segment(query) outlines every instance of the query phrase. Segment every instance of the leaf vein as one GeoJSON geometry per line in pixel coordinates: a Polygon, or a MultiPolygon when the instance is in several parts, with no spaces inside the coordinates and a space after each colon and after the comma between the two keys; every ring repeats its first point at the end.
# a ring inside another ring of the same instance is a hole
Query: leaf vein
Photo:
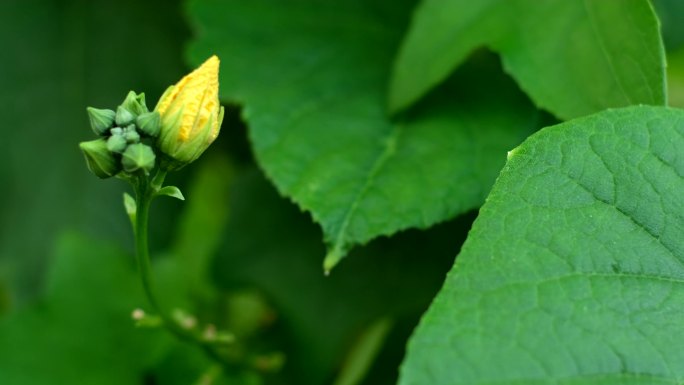
{"type": "Polygon", "coordinates": [[[674,261],[682,267],[684,267],[684,262],[677,256],[673,247],[663,242],[660,236],[646,225],[638,220],[629,212],[620,207],[616,203],[607,201],[596,194],[592,189],[585,185],[579,180],[566,172],[561,172],[560,174],[567,177],[570,180],[576,183],[576,185],[592,195],[593,198],[605,205],[613,208],[619,213],[629,220],[648,235],[652,239],[662,246],[668,253],[674,261]]]}
{"type": "Polygon", "coordinates": [[[336,236],[332,248],[332,254],[341,255],[345,248],[345,235],[353,217],[358,209],[359,205],[368,192],[376,178],[391,157],[395,154],[397,143],[404,125],[396,124],[383,142],[382,150],[373,163],[373,165],[367,174],[364,182],[345,213],[342,223],[336,236]]]}

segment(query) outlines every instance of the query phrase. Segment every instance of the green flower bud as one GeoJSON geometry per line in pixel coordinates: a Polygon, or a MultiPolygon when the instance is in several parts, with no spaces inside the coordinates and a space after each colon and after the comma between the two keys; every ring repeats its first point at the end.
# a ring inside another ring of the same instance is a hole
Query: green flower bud
{"type": "Polygon", "coordinates": [[[140,141],[140,136],[136,130],[134,125],[129,125],[124,131],[124,135],[123,135],[125,139],[128,143],[136,143],[140,141]]]}
{"type": "Polygon", "coordinates": [[[142,133],[151,137],[158,137],[160,130],[160,116],[159,112],[155,111],[153,112],[144,113],[138,116],[136,120],[136,124],[142,133]]]}
{"type": "Polygon", "coordinates": [[[116,175],[121,169],[113,154],[107,149],[107,141],[102,138],[94,140],[80,143],[79,146],[85,157],[87,165],[90,171],[100,178],[104,179],[116,175]]]}
{"type": "Polygon", "coordinates": [[[118,126],[126,126],[134,123],[136,118],[135,114],[123,106],[118,106],[115,117],[115,121],[118,126]]]}
{"type": "Polygon", "coordinates": [[[106,144],[107,149],[111,152],[117,153],[121,153],[125,150],[127,146],[127,142],[126,138],[122,135],[112,135],[107,139],[106,144]]]}
{"type": "Polygon", "coordinates": [[[88,107],[87,112],[89,116],[90,124],[92,129],[96,135],[104,135],[108,129],[112,126],[115,116],[115,112],[111,110],[105,109],[97,109],[92,107],[88,107]]]}
{"type": "Polygon", "coordinates": [[[123,135],[123,129],[120,127],[115,127],[110,130],[111,135],[123,135]]]}
{"type": "Polygon", "coordinates": [[[127,147],[122,156],[122,164],[125,171],[131,173],[142,169],[145,173],[149,173],[154,168],[155,162],[155,155],[151,147],[141,143],[132,144],[127,147]]]}
{"type": "Polygon", "coordinates": [[[148,109],[146,105],[144,92],[138,95],[133,91],[130,90],[121,106],[125,108],[137,116],[138,115],[148,112],[148,109]]]}

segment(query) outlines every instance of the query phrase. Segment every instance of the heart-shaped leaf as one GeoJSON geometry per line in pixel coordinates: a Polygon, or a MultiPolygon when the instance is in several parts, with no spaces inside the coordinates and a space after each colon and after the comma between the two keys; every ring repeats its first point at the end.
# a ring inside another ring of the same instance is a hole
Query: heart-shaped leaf
{"type": "Polygon", "coordinates": [[[660,107],[633,107],[605,112],[542,130],[513,151],[472,229],[459,257],[445,284],[412,337],[401,373],[401,384],[677,384],[684,376],[684,329],[681,321],[684,316],[684,111],[660,107]]]}
{"type": "Polygon", "coordinates": [[[509,80],[501,75],[499,68],[470,70],[466,69],[422,106],[394,122],[387,117],[384,101],[389,69],[408,17],[411,5],[403,1],[304,1],[283,3],[277,0],[258,0],[246,2],[209,1],[191,2],[190,13],[201,33],[190,49],[191,61],[196,63],[215,53],[221,58],[221,97],[244,103],[244,116],[250,127],[250,137],[258,162],[283,195],[290,197],[322,226],[329,251],[325,268],[330,269],[354,245],[410,227],[427,227],[480,205],[504,162],[505,154],[536,128],[537,113],[509,80]]]}

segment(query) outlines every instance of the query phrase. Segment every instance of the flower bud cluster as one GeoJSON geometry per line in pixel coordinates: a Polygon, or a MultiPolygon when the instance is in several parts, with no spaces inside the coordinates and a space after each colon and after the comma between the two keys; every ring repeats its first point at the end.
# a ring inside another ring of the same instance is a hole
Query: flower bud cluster
{"type": "Polygon", "coordinates": [[[94,174],[101,178],[107,178],[115,175],[123,171],[130,174],[141,170],[145,173],[149,173],[154,167],[156,158],[152,145],[159,137],[161,120],[159,112],[155,111],[150,112],[146,104],[144,93],[138,94],[130,90],[122,104],[117,107],[116,111],[87,107],[91,127],[94,133],[101,138],[81,143],[80,147],[85,156],[88,167],[94,174]]]}
{"type": "Polygon", "coordinates": [[[196,160],[218,136],[223,118],[224,110],[219,101],[219,58],[213,55],[199,67],[184,77],[176,84],[168,88],[161,97],[153,111],[149,111],[145,101],[145,95],[129,92],[123,103],[114,110],[87,107],[92,131],[101,138],[80,144],[89,169],[100,178],[106,178],[122,173],[130,175],[141,171],[148,175],[155,167],[155,163],[159,163],[163,172],[178,169],[196,160]],[[159,160],[156,155],[161,155],[159,160]]]}

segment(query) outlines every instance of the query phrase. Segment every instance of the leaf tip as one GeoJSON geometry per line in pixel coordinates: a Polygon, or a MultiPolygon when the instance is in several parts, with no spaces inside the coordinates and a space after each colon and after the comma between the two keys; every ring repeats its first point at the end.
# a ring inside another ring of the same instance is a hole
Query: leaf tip
{"type": "Polygon", "coordinates": [[[509,161],[518,153],[519,147],[517,147],[507,152],[506,160],[509,161]]]}
{"type": "Polygon", "coordinates": [[[323,268],[325,276],[329,276],[331,271],[340,261],[345,255],[337,248],[336,248],[328,252],[323,262],[323,268]]]}

